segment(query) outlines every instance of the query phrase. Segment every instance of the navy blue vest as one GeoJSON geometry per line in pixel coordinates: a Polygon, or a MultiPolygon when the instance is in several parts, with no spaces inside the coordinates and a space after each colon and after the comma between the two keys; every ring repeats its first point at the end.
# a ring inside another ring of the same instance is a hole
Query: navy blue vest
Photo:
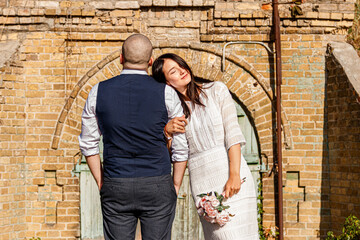
{"type": "Polygon", "coordinates": [[[103,155],[104,177],[117,178],[129,178],[159,176],[171,173],[171,162],[164,135],[163,130],[168,120],[167,109],[165,103],[165,84],[158,83],[151,77],[146,75],[132,74],[122,74],[106,81],[99,83],[96,107],[96,114],[100,130],[103,136],[104,150],[103,155]]]}

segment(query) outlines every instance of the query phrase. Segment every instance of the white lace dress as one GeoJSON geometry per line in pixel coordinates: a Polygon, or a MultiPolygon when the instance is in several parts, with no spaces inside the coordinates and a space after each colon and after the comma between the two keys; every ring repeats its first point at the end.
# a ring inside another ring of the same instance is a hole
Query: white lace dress
{"type": "MultiPolygon", "coordinates": [[[[207,107],[189,105],[192,113],[186,128],[186,135],[189,145],[190,152],[188,166],[192,195],[195,202],[198,194],[212,191],[216,191],[221,194],[229,176],[229,165],[227,151],[232,145],[240,143],[242,146],[246,143],[238,124],[235,106],[231,96],[226,86],[220,82],[213,83],[207,83],[203,85],[207,97],[201,96],[201,99],[207,107]]],[[[240,192],[227,200],[223,201],[223,205],[230,205],[229,212],[236,215],[230,219],[232,220],[221,227],[217,224],[210,223],[201,218],[201,222],[206,240],[258,240],[257,207],[255,188],[250,170],[243,156],[242,155],[241,160],[240,178],[246,177],[246,182],[242,184],[240,192]]]]}

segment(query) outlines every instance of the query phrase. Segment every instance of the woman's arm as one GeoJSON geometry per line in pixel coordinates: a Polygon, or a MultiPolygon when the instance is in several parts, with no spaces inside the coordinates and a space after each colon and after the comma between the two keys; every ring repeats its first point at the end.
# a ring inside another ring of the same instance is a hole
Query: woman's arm
{"type": "Polygon", "coordinates": [[[227,197],[231,197],[239,192],[241,187],[240,171],[241,161],[241,149],[240,144],[236,144],[232,146],[231,146],[229,150],[228,149],[229,165],[229,178],[224,188],[224,195],[227,199],[227,197]]]}
{"type": "Polygon", "coordinates": [[[245,144],[245,139],[241,131],[240,127],[238,123],[237,114],[235,105],[230,93],[226,86],[220,82],[216,82],[216,86],[214,82],[214,88],[219,105],[223,122],[225,142],[225,146],[228,151],[229,167],[229,178],[227,182],[224,187],[225,197],[230,197],[239,192],[241,187],[240,169],[241,161],[241,146],[245,144]]]}

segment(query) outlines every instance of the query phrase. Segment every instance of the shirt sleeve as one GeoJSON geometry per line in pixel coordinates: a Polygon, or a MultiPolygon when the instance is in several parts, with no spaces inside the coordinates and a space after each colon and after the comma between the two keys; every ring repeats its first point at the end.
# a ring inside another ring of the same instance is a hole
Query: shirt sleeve
{"type": "Polygon", "coordinates": [[[88,96],[82,115],[82,124],[81,133],[78,138],[81,152],[85,156],[89,156],[99,154],[99,143],[101,134],[99,129],[97,120],[96,115],[96,102],[97,98],[98,84],[96,84],[91,90],[88,96]]]}
{"type": "Polygon", "coordinates": [[[238,121],[236,109],[234,102],[228,89],[225,84],[219,82],[215,82],[215,95],[218,100],[224,126],[225,140],[225,145],[227,150],[232,146],[236,144],[240,144],[242,146],[246,145],[246,141],[240,128],[238,121]]]}
{"type": "MultiPolygon", "coordinates": [[[[165,91],[165,101],[168,113],[168,116],[169,120],[170,120],[176,117],[180,117],[184,115],[182,105],[181,107],[181,102],[175,90],[171,87],[167,85],[166,84],[165,91]]],[[[188,159],[188,144],[187,142],[185,133],[175,133],[177,134],[173,134],[173,138],[171,147],[172,155],[172,160],[173,162],[178,161],[187,161],[188,159]]]]}

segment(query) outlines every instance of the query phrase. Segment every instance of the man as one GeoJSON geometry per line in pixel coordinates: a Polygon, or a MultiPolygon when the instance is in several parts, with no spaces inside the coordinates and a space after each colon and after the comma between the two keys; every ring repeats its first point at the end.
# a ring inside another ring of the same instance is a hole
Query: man
{"type": "Polygon", "coordinates": [[[163,130],[168,120],[183,115],[181,104],[176,92],[170,87],[157,82],[147,74],[148,67],[152,65],[152,44],[148,38],[140,34],[135,34],[125,40],[120,57],[120,61],[123,66],[123,70],[120,75],[108,80],[99,83],[91,89],[82,116],[82,132],[79,137],[80,149],[85,156],[90,169],[100,190],[105,240],[120,239],[130,240],[134,239],[138,218],[141,223],[142,240],[171,240],[171,228],[175,212],[177,194],[181,184],[186,165],[188,150],[186,139],[184,134],[173,135],[172,144],[173,180],[171,176],[171,162],[164,135],[163,130]],[[101,164],[98,146],[101,134],[103,138],[104,148],[103,159],[103,169],[101,164]]]}

